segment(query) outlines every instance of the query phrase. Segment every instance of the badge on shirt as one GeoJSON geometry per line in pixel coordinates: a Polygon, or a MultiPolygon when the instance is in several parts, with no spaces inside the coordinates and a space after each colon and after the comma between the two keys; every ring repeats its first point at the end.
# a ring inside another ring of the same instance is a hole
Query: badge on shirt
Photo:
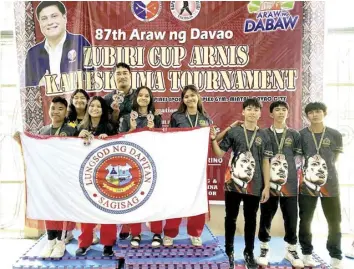
{"type": "Polygon", "coordinates": [[[284,145],[288,146],[292,146],[293,142],[291,138],[289,137],[285,139],[284,145]]]}
{"type": "Polygon", "coordinates": [[[205,120],[199,120],[199,126],[203,127],[207,126],[207,124],[205,120]]]}
{"type": "Polygon", "coordinates": [[[257,137],[255,140],[255,144],[258,146],[260,146],[262,143],[262,138],[261,137],[257,137]]]}
{"type": "Polygon", "coordinates": [[[77,54],[75,50],[70,50],[68,53],[69,64],[70,63],[71,63],[75,62],[77,58],[77,54]]]}
{"type": "Polygon", "coordinates": [[[329,138],[325,138],[322,143],[322,146],[325,147],[329,147],[331,144],[331,142],[329,138]]]}

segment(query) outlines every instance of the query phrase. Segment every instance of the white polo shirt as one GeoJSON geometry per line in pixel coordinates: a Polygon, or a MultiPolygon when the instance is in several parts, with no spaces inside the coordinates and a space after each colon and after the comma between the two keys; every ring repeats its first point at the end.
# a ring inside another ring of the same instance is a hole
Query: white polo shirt
{"type": "Polygon", "coordinates": [[[59,83],[60,79],[60,72],[61,74],[60,67],[63,49],[63,46],[66,39],[67,34],[66,31],[63,37],[58,44],[53,49],[49,44],[46,38],[44,46],[49,56],[49,60],[50,70],[49,69],[50,74],[57,74],[56,82],[59,83]]]}

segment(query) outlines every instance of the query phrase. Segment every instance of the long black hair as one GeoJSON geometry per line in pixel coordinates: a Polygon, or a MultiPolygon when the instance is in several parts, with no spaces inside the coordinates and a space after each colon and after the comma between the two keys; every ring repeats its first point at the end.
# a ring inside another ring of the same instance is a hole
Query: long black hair
{"type": "MultiPolygon", "coordinates": [[[[102,110],[102,116],[101,114],[99,125],[104,124],[108,124],[109,122],[109,116],[108,107],[104,99],[100,96],[95,96],[91,98],[88,104],[88,108],[90,106],[93,101],[97,100],[100,102],[102,110]]],[[[91,125],[91,117],[89,114],[89,109],[87,109],[83,120],[82,121],[79,126],[79,129],[90,129],[91,125]]]]}
{"type": "Polygon", "coordinates": [[[69,122],[72,122],[76,120],[77,118],[77,114],[75,106],[73,104],[73,100],[76,94],[81,93],[84,95],[87,101],[86,107],[85,108],[85,112],[87,111],[88,103],[90,98],[88,94],[85,90],[81,89],[76,89],[72,94],[70,98],[70,103],[68,109],[68,115],[67,117],[69,122]]]}
{"type": "Polygon", "coordinates": [[[142,89],[146,89],[148,92],[150,97],[150,101],[147,108],[149,114],[150,111],[153,115],[155,112],[155,108],[153,96],[151,89],[146,86],[140,86],[135,92],[133,97],[132,108],[133,111],[139,111],[139,105],[137,101],[137,100],[139,93],[142,89]]]}
{"type": "Polygon", "coordinates": [[[184,97],[187,91],[190,90],[195,93],[198,97],[197,110],[202,114],[207,117],[207,113],[204,108],[201,97],[198,90],[195,85],[188,85],[184,87],[182,92],[181,95],[181,99],[179,107],[177,111],[180,112],[185,113],[187,109],[187,107],[184,103],[184,97]]]}

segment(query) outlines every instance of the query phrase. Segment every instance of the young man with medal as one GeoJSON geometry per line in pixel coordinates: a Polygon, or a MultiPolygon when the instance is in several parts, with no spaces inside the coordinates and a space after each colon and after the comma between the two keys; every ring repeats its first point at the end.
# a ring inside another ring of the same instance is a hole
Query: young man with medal
{"type": "Polygon", "coordinates": [[[303,262],[299,257],[297,251],[297,232],[298,210],[298,182],[296,162],[296,157],[300,163],[301,149],[301,141],[299,132],[293,129],[287,127],[286,122],[288,115],[289,107],[287,103],[282,101],[275,101],[270,106],[270,114],[273,119],[273,125],[266,130],[271,141],[273,152],[275,156],[271,158],[270,165],[270,199],[265,203],[261,204],[261,214],[259,232],[258,236],[260,241],[260,255],[257,260],[258,264],[262,266],[267,266],[269,257],[269,242],[271,238],[270,233],[271,225],[273,218],[277,211],[279,203],[282,211],[284,221],[285,235],[284,239],[287,243],[286,254],[285,258],[296,268],[303,268],[303,262]]]}
{"type": "MultiPolygon", "coordinates": [[[[49,111],[49,115],[51,119],[51,124],[43,127],[39,130],[39,134],[42,135],[67,136],[74,136],[77,134],[77,130],[65,123],[65,118],[67,113],[67,109],[68,103],[64,98],[60,97],[54,97],[51,102],[49,111]]],[[[45,247],[41,253],[41,257],[46,258],[60,258],[64,256],[65,250],[65,230],[70,230],[69,226],[74,229],[75,223],[66,223],[59,221],[45,221],[48,241],[47,245],[45,247]]]]}
{"type": "MultiPolygon", "coordinates": [[[[202,99],[197,88],[193,85],[188,85],[183,88],[180,104],[178,110],[171,115],[170,123],[170,127],[175,128],[184,128],[203,127],[211,125],[212,121],[208,116],[203,106],[202,99]]],[[[192,245],[197,246],[202,246],[202,241],[201,236],[204,226],[206,217],[204,213],[196,216],[191,216],[187,218],[187,232],[190,237],[192,245]]],[[[174,238],[179,234],[179,226],[183,218],[177,218],[175,219],[167,219],[164,228],[163,246],[172,246],[174,238]]],[[[189,150],[193,150],[192,148],[185,151],[188,155],[189,150]]]]}
{"type": "Polygon", "coordinates": [[[269,159],[273,156],[272,148],[268,134],[265,130],[260,130],[257,124],[261,114],[262,103],[256,98],[248,98],[243,104],[242,114],[244,117],[244,124],[236,126],[227,131],[219,146],[216,137],[215,130],[211,129],[211,136],[213,151],[217,157],[222,157],[231,147],[233,154],[232,160],[226,173],[225,190],[225,251],[229,258],[230,268],[234,268],[234,237],[236,229],[236,222],[241,201],[243,201],[243,209],[245,221],[244,237],[245,241],[244,257],[247,269],[254,269],[258,268],[253,252],[256,228],[256,217],[260,202],[264,203],[269,199],[270,179],[270,166],[269,159]]]}
{"type": "Polygon", "coordinates": [[[303,179],[300,185],[299,204],[299,215],[300,219],[299,234],[299,239],[304,257],[303,260],[305,266],[314,266],[319,265],[313,259],[312,254],[313,250],[312,239],[311,226],[318,199],[320,197],[322,208],[328,224],[328,231],[327,248],[331,257],[331,268],[336,269],[342,269],[341,232],[341,209],[338,178],[336,164],[339,153],[343,153],[342,135],[337,130],[324,126],[324,119],[327,113],[327,108],[325,104],[320,102],[314,102],[308,104],[305,108],[305,112],[307,117],[310,122],[310,126],[300,130],[302,150],[304,158],[303,175],[303,179]]]}

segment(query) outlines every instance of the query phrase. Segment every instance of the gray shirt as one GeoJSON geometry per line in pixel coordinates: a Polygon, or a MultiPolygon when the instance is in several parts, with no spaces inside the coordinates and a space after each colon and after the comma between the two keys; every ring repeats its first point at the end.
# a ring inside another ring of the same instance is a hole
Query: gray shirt
{"type": "MultiPolygon", "coordinates": [[[[262,170],[262,163],[264,158],[271,158],[273,155],[270,139],[266,131],[267,130],[257,130],[254,142],[251,148],[251,152],[252,156],[247,156],[246,152],[248,151],[247,144],[243,128],[242,126],[236,126],[229,130],[224,137],[220,144],[220,149],[226,152],[231,148],[233,152],[233,157],[231,163],[231,167],[226,173],[225,191],[231,191],[258,196],[260,196],[264,186],[262,170]],[[250,178],[247,183],[246,180],[242,179],[242,174],[247,174],[250,178]],[[236,174],[233,178],[232,174],[236,174]],[[228,175],[230,172],[230,178],[228,175]],[[233,179],[237,177],[239,179],[233,179]]],[[[248,140],[250,141],[254,131],[247,130],[248,140]]]]}
{"type": "MultiPolygon", "coordinates": [[[[299,132],[293,129],[287,128],[286,134],[282,152],[280,153],[285,155],[285,159],[287,163],[287,173],[288,175],[286,183],[283,185],[276,184],[271,182],[271,190],[270,192],[271,196],[297,196],[298,192],[298,179],[295,158],[296,155],[302,155],[301,146],[301,138],[299,132]]],[[[266,129],[271,142],[273,154],[276,155],[278,152],[278,145],[276,141],[272,127],[266,129]]],[[[280,144],[283,133],[276,133],[280,144]]]]}
{"type": "Polygon", "coordinates": [[[59,136],[75,136],[77,135],[77,131],[76,128],[74,128],[64,123],[58,132],[58,129],[60,128],[52,128],[52,124],[44,126],[40,129],[38,133],[41,135],[55,135],[57,132],[59,136]]]}
{"type": "MultiPolygon", "coordinates": [[[[300,186],[300,193],[306,195],[325,197],[334,197],[339,196],[339,191],[338,176],[335,164],[337,154],[343,152],[343,148],[342,135],[336,130],[328,127],[327,126],[323,137],[323,141],[319,153],[318,157],[316,147],[311,131],[307,127],[300,131],[302,149],[305,160],[305,163],[303,169],[303,180],[300,186]]],[[[322,133],[315,133],[315,137],[318,145],[319,145],[322,133]]]]}

